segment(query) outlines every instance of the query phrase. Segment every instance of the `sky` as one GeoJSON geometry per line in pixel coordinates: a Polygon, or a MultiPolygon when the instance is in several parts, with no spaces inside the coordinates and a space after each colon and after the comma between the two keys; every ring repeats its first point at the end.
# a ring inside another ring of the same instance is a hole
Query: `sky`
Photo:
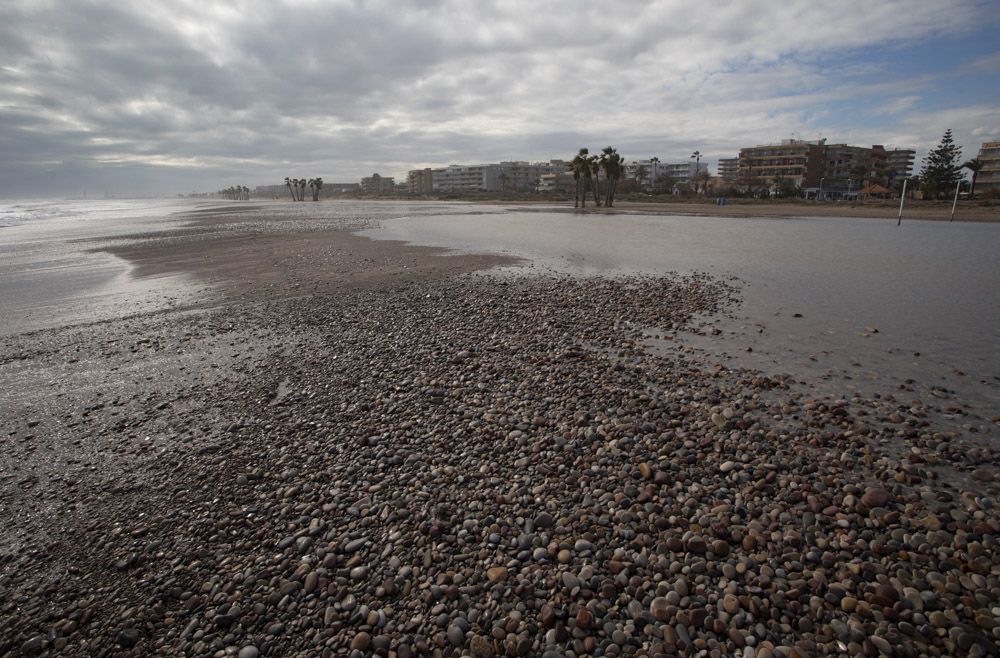
{"type": "Polygon", "coordinates": [[[595,150],[611,144],[629,160],[655,156],[664,162],[685,160],[697,149],[709,163],[738,154],[739,147],[797,138],[917,149],[919,159],[951,127],[965,159],[975,156],[981,142],[1000,139],[1000,14],[996,0],[755,0],[669,0],[597,2],[586,0],[331,0],[114,0],[1,0],[0,5],[0,197],[178,193],[283,182],[285,176],[351,183],[375,172],[404,178],[408,169],[463,163],[569,158],[583,145],[595,150]]]}

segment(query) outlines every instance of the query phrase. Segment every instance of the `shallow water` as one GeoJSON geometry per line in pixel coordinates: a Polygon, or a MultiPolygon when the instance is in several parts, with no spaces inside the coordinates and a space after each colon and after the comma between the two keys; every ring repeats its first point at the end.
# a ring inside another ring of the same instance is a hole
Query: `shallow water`
{"type": "Polygon", "coordinates": [[[845,218],[731,218],[592,214],[513,210],[499,214],[419,216],[389,221],[364,235],[464,251],[503,253],[528,259],[531,269],[586,275],[608,275],[700,271],[739,279],[743,302],[730,317],[713,323],[719,335],[680,335],[683,344],[706,352],[713,360],[819,382],[823,392],[847,396],[852,392],[894,394],[905,401],[912,391],[934,395],[945,407],[956,406],[987,419],[1000,411],[1000,224],[905,221],[899,228],[894,221],[845,218]]]}
{"type": "Polygon", "coordinates": [[[0,335],[119,316],[125,313],[152,309],[170,302],[186,292],[181,277],[164,278],[158,281],[138,280],[130,276],[131,267],[126,261],[106,253],[93,252],[93,240],[166,229],[177,225],[180,220],[174,213],[194,208],[194,203],[173,200],[47,201],[0,201],[0,325],[0,335]]]}

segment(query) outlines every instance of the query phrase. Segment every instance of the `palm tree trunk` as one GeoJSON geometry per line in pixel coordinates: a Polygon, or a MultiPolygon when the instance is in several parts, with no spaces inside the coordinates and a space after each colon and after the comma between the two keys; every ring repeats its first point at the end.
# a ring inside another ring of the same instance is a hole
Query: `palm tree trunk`
{"type": "Polygon", "coordinates": [[[595,207],[599,207],[601,206],[599,194],[599,171],[594,173],[593,182],[593,191],[594,197],[595,207]]]}

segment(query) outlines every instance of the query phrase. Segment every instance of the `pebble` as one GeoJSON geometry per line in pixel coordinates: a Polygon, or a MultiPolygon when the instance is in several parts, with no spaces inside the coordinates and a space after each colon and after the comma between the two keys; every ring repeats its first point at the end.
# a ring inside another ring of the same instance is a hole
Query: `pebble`
{"type": "MultiPolygon", "coordinates": [[[[13,604],[0,615],[0,653],[110,655],[122,648],[157,655],[276,655],[669,656],[949,655],[986,652],[998,633],[996,450],[939,428],[935,410],[959,402],[952,396],[921,404],[919,386],[869,397],[850,391],[830,397],[792,377],[710,364],[677,341],[661,355],[645,348],[643,326],[680,336],[726,305],[735,291],[706,275],[584,280],[543,276],[470,279],[406,274],[390,285],[303,286],[295,295],[176,318],[139,319],[125,337],[111,326],[79,338],[94,357],[126,346],[129,360],[158,343],[165,364],[196,334],[248,359],[184,372],[179,381],[142,380],[148,392],[118,410],[111,392],[37,426],[30,444],[13,434],[5,455],[50,442],[59,427],[88,451],[100,445],[100,471],[116,474],[106,481],[87,475],[95,456],[67,464],[60,480],[33,480],[25,468],[3,487],[11,510],[38,494],[38,509],[90,509],[94,514],[64,527],[34,521],[22,549],[2,555],[5,594],[13,604]],[[207,379],[213,370],[225,370],[226,381],[207,379]]],[[[330,270],[343,269],[354,243],[348,236],[319,260],[330,270]]],[[[49,351],[65,346],[41,333],[30,340],[49,351]]],[[[282,276],[293,277],[296,259],[275,259],[282,276]]],[[[26,353],[16,337],[3,339],[7,355],[26,353]]],[[[126,372],[159,362],[136,360],[126,372]]]]}

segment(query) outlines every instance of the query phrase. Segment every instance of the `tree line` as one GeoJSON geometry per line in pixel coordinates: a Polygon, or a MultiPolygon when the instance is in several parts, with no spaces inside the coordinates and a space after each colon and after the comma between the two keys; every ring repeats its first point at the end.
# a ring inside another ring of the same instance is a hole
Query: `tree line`
{"type": "Polygon", "coordinates": [[[250,194],[250,190],[248,187],[240,185],[236,185],[218,191],[219,196],[231,200],[249,200],[250,194]]]}
{"type": "Polygon", "coordinates": [[[312,201],[318,201],[323,184],[323,181],[321,177],[310,179],[294,179],[287,177],[283,180],[290,191],[293,201],[304,201],[305,190],[308,185],[311,191],[312,201]]]}
{"type": "Polygon", "coordinates": [[[619,182],[626,170],[625,161],[612,146],[608,146],[602,150],[600,154],[590,154],[588,148],[581,148],[569,163],[569,170],[573,175],[575,183],[575,198],[574,207],[586,207],[586,198],[588,190],[593,192],[595,206],[601,207],[602,201],[600,194],[600,173],[604,172],[606,182],[603,205],[607,207],[612,207],[619,182]]]}

